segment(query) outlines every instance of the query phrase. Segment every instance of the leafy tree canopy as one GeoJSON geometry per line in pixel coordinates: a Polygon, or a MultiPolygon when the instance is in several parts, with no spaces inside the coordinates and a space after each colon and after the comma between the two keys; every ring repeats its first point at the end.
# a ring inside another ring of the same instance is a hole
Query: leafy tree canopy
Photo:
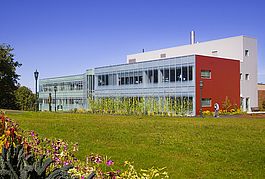
{"type": "Polygon", "coordinates": [[[32,91],[28,88],[24,86],[23,86],[21,87],[20,87],[16,90],[15,95],[16,93],[16,98],[19,109],[24,110],[34,110],[35,96],[32,91]]]}
{"type": "Polygon", "coordinates": [[[17,89],[19,85],[18,80],[19,80],[19,76],[16,72],[16,68],[21,66],[20,62],[15,61],[14,56],[12,52],[14,49],[9,46],[11,45],[1,44],[0,45],[0,108],[11,109],[17,109],[16,99],[15,94],[15,90],[17,89]]]}

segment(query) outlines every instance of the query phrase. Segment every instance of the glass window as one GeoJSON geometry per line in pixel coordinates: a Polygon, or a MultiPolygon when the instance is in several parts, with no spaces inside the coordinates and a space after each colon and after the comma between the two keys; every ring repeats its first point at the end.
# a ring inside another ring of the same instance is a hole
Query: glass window
{"type": "Polygon", "coordinates": [[[134,78],[134,84],[139,84],[139,78],[140,77],[136,76],[134,78]]]}
{"type": "Polygon", "coordinates": [[[158,70],[156,68],[154,71],[154,83],[158,83],[158,70]]]}
{"type": "Polygon", "coordinates": [[[98,86],[101,86],[102,80],[101,79],[101,75],[98,75],[98,86]]]}
{"type": "Polygon", "coordinates": [[[130,78],[130,84],[133,84],[134,80],[133,82],[133,76],[128,77],[130,78]]]}
{"type": "Polygon", "coordinates": [[[188,79],[188,77],[187,66],[183,66],[185,67],[182,67],[182,81],[187,81],[188,79]]]}
{"type": "MultiPolygon", "coordinates": [[[[98,75],[98,86],[102,86],[109,85],[109,75],[98,75]]],[[[81,85],[79,84],[83,82],[75,82],[75,84],[71,84],[71,90],[73,90],[73,88],[76,89],[80,89],[79,85],[81,85]]],[[[82,86],[84,85],[82,84],[81,84],[82,86]]]]}
{"type": "Polygon", "coordinates": [[[245,79],[248,80],[249,80],[249,74],[245,74],[245,79]]]}
{"type": "Polygon", "coordinates": [[[169,69],[164,69],[164,77],[163,75],[164,82],[169,82],[169,69]]]}
{"type": "Polygon", "coordinates": [[[119,80],[118,78],[119,82],[119,85],[124,85],[125,83],[125,76],[124,78],[125,74],[123,73],[119,73],[119,80]]]}
{"type": "Polygon", "coordinates": [[[209,70],[201,70],[201,78],[207,79],[211,79],[211,71],[209,70]]]}
{"type": "Polygon", "coordinates": [[[125,84],[128,85],[129,83],[129,77],[126,77],[125,80],[125,84]]]}
{"type": "Polygon", "coordinates": [[[153,75],[153,74],[152,70],[150,70],[146,71],[146,72],[148,79],[148,83],[152,83],[153,79],[152,81],[153,75]]]}
{"type": "Polygon", "coordinates": [[[104,86],[105,84],[105,75],[102,75],[101,77],[102,81],[101,85],[104,86]]]}
{"type": "Polygon", "coordinates": [[[121,77],[121,85],[124,85],[125,83],[125,78],[123,77],[121,77]]]}
{"type": "Polygon", "coordinates": [[[143,76],[139,76],[139,84],[143,83],[143,76]]]}
{"type": "Polygon", "coordinates": [[[211,98],[202,98],[202,107],[211,107],[211,98]]]}
{"type": "Polygon", "coordinates": [[[105,75],[105,81],[104,85],[109,85],[109,75],[105,75]]]}
{"type": "Polygon", "coordinates": [[[245,55],[244,53],[245,56],[249,56],[249,50],[247,48],[245,51],[245,55]]]}
{"type": "Polygon", "coordinates": [[[181,81],[181,69],[182,68],[178,67],[176,69],[176,81],[181,81]]]}
{"type": "Polygon", "coordinates": [[[175,82],[175,76],[176,78],[175,72],[175,68],[170,68],[170,82],[175,82]]]}
{"type": "Polygon", "coordinates": [[[246,109],[248,112],[249,108],[249,97],[247,97],[246,100],[246,109]]]}
{"type": "MultiPolygon", "coordinates": [[[[129,77],[132,77],[129,79],[134,81],[133,82],[132,84],[138,84],[142,83],[143,79],[142,75],[142,71],[137,71],[131,74],[133,75],[129,77]]],[[[147,73],[147,72],[148,71],[144,72],[147,73]]]]}
{"type": "Polygon", "coordinates": [[[192,81],[193,79],[193,67],[191,66],[189,66],[189,73],[188,71],[189,75],[189,81],[192,81]]]}

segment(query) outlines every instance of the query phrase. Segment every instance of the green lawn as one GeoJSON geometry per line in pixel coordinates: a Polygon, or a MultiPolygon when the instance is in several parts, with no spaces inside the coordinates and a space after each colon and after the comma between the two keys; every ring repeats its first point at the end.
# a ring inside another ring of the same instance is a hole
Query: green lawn
{"type": "Polygon", "coordinates": [[[98,115],[82,114],[48,113],[42,113],[24,112],[26,113],[8,114],[9,117],[17,121],[23,129],[37,131],[39,135],[44,137],[65,139],[69,142],[79,142],[79,152],[78,157],[81,159],[91,152],[109,156],[116,162],[121,162],[126,160],[133,161],[136,168],[149,168],[153,166],[160,167],[166,166],[171,178],[219,178],[223,177],[236,178],[265,178],[265,119],[220,118],[206,118],[202,119],[198,118],[179,118],[127,116],[98,115]]]}

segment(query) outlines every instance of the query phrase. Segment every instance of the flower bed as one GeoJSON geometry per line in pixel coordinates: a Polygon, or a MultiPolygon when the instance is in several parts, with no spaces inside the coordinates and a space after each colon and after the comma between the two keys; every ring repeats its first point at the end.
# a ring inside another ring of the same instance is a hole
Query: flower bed
{"type": "Polygon", "coordinates": [[[119,165],[109,158],[101,156],[97,154],[91,154],[86,157],[85,161],[81,161],[75,157],[76,152],[78,152],[78,143],[69,144],[65,141],[58,139],[54,139],[40,138],[36,132],[32,131],[24,131],[13,121],[1,113],[0,138],[0,152],[2,156],[0,159],[0,176],[7,178],[54,178],[58,177],[67,178],[147,178],[169,178],[164,168],[152,168],[138,172],[130,162],[126,161],[122,164],[119,165]]]}

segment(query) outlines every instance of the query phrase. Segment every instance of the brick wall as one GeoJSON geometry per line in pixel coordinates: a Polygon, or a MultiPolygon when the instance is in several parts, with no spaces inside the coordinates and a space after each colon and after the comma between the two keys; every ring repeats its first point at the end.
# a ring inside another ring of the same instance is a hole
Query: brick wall
{"type": "Polygon", "coordinates": [[[259,108],[265,110],[265,109],[262,108],[262,104],[264,100],[265,102],[265,90],[258,90],[258,100],[259,108]]]}

